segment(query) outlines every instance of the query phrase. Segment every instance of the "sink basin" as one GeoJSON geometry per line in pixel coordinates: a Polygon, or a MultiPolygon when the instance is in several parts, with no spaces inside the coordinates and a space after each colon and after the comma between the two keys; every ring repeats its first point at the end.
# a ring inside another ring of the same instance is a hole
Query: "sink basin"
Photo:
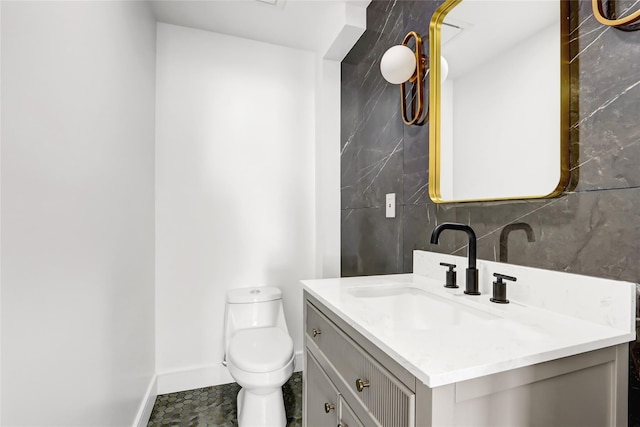
{"type": "Polygon", "coordinates": [[[347,289],[347,294],[354,299],[354,307],[358,312],[359,317],[366,322],[370,322],[387,329],[412,330],[424,330],[438,327],[457,326],[468,324],[476,324],[481,321],[499,318],[498,316],[425,291],[419,288],[402,284],[395,285],[361,286],[347,289]]]}

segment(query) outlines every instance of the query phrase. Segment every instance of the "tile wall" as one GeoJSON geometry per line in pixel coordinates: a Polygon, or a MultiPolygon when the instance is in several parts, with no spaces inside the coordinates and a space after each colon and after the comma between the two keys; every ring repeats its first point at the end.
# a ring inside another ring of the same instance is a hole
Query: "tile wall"
{"type": "MultiPolygon", "coordinates": [[[[471,224],[478,236],[478,258],[498,261],[500,257],[500,233],[507,224],[523,222],[531,226],[536,241],[530,243],[522,230],[514,230],[507,240],[510,263],[635,282],[640,282],[640,31],[625,32],[601,25],[592,17],[590,1],[571,1],[571,140],[573,165],[571,191],[559,198],[542,200],[435,205],[428,197],[428,126],[410,127],[403,125],[399,112],[398,87],[385,83],[379,72],[380,57],[389,46],[399,43],[410,29],[422,34],[428,50],[428,29],[431,16],[442,1],[373,1],[367,9],[367,31],[342,63],[341,196],[342,276],[412,272],[412,250],[419,249],[465,255],[464,236],[433,246],[429,244],[429,235],[436,224],[451,221],[471,224]],[[384,218],[385,193],[396,193],[396,219],[384,218]]],[[[619,10],[640,5],[627,0],[618,2],[619,10]]],[[[631,368],[630,379],[638,374],[631,368]]],[[[640,411],[640,403],[636,402],[635,411],[640,411]]]]}

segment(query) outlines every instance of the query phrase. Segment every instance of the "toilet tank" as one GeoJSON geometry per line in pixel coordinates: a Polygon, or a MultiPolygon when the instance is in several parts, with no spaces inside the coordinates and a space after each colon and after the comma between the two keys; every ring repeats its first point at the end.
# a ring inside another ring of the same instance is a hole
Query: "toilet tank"
{"type": "Polygon", "coordinates": [[[240,288],[227,291],[226,297],[225,314],[225,351],[227,347],[230,339],[237,330],[250,328],[273,327],[278,327],[288,334],[288,330],[284,316],[280,289],[275,287],[253,287],[251,288],[240,288]]]}

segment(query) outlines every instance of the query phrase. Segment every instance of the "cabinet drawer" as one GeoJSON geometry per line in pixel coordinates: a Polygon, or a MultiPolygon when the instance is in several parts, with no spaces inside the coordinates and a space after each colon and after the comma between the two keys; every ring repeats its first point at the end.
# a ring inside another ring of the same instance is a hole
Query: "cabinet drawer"
{"type": "Polygon", "coordinates": [[[359,420],[352,410],[348,405],[342,396],[340,398],[340,415],[339,420],[338,427],[365,427],[363,423],[359,420]]]}
{"type": "Polygon", "coordinates": [[[337,412],[342,409],[340,407],[339,393],[313,357],[307,351],[306,358],[306,375],[307,373],[305,392],[308,394],[306,399],[307,405],[303,414],[306,421],[306,425],[310,427],[336,427],[337,412]]]}
{"type": "Polygon", "coordinates": [[[306,332],[310,340],[314,342],[329,361],[351,391],[351,395],[355,396],[368,410],[382,426],[394,426],[413,427],[415,423],[414,419],[415,405],[415,395],[374,359],[311,304],[307,304],[306,332]]]}

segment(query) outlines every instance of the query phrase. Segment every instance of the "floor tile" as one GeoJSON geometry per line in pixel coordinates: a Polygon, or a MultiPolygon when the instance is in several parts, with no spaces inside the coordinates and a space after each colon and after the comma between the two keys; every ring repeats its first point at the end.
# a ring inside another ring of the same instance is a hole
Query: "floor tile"
{"type": "MultiPolygon", "coordinates": [[[[149,422],[148,427],[176,426],[183,427],[232,427],[237,426],[237,418],[236,397],[241,387],[236,383],[222,385],[160,395],[156,399],[149,422]]],[[[288,423],[288,427],[300,427],[302,423],[302,372],[295,372],[283,387],[283,393],[288,423]]]]}

